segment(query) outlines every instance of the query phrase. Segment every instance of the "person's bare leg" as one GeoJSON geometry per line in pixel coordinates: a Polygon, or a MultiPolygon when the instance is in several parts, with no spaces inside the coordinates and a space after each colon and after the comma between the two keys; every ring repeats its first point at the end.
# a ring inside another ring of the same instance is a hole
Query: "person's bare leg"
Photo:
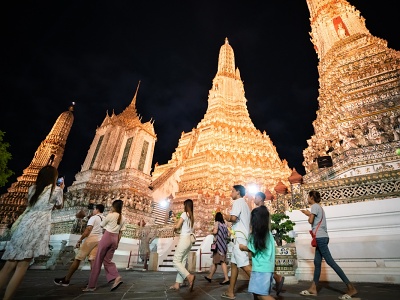
{"type": "Polygon", "coordinates": [[[14,270],[15,270],[17,263],[17,261],[6,261],[6,262],[0,272],[0,289],[2,289],[6,284],[9,280],[9,278],[14,270]]]}
{"type": "Polygon", "coordinates": [[[348,283],[347,286],[347,294],[350,296],[356,295],[358,292],[352,283],[348,283]]]}
{"type": "Polygon", "coordinates": [[[71,265],[66,276],[65,275],[65,280],[68,281],[69,281],[74,273],[78,268],[80,264],[81,261],[76,259],[75,259],[71,265]]]}
{"type": "Polygon", "coordinates": [[[312,282],[312,283],[309,289],[308,288],[308,292],[312,293],[310,294],[315,294],[316,296],[317,292],[317,287],[315,283],[316,282],[312,282]]]}
{"type": "Polygon", "coordinates": [[[238,276],[238,269],[236,264],[232,263],[231,264],[231,274],[230,283],[228,288],[225,293],[228,296],[233,298],[234,296],[234,291],[238,276]]]}
{"type": "Polygon", "coordinates": [[[222,282],[226,282],[229,281],[228,270],[227,264],[224,262],[222,262],[221,265],[221,267],[223,271],[224,277],[224,281],[222,282]]]}
{"type": "Polygon", "coordinates": [[[273,276],[276,284],[278,284],[281,280],[282,276],[278,275],[280,274],[274,273],[273,276]]]}
{"type": "Polygon", "coordinates": [[[248,265],[240,268],[244,271],[245,271],[245,272],[250,278],[252,268],[251,265],[248,265]]]}
{"type": "Polygon", "coordinates": [[[210,268],[210,272],[207,277],[208,279],[212,279],[213,276],[216,271],[217,267],[216,264],[212,264],[210,268]]]}
{"type": "Polygon", "coordinates": [[[3,300],[7,300],[12,299],[17,289],[21,283],[23,279],[30,264],[31,259],[24,259],[26,260],[19,261],[17,262],[15,271],[8,284],[4,295],[3,300]]]}

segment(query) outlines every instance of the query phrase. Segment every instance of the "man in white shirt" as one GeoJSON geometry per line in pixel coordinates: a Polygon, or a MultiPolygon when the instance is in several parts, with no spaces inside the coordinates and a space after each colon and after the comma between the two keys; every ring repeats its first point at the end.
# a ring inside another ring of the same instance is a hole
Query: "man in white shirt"
{"type": "Polygon", "coordinates": [[[103,230],[100,224],[104,217],[102,213],[104,212],[104,205],[100,204],[96,204],[93,210],[93,214],[88,221],[87,226],[85,230],[80,238],[77,243],[75,247],[79,249],[74,261],[71,265],[68,272],[66,276],[61,278],[54,278],[54,284],[62,286],[68,286],[71,278],[74,273],[78,268],[82,260],[83,260],[87,257],[90,262],[91,268],[97,252],[98,243],[101,239],[103,232],[103,230]],[[85,241],[82,243],[83,239],[85,241]]]}
{"type": "Polygon", "coordinates": [[[234,291],[238,276],[238,268],[241,268],[249,277],[251,273],[251,266],[249,261],[248,252],[239,250],[239,244],[247,245],[247,240],[249,236],[250,228],[250,210],[248,205],[243,198],[245,194],[245,188],[241,185],[233,185],[231,193],[231,197],[233,201],[232,209],[230,214],[224,214],[224,219],[228,222],[232,222],[232,229],[235,233],[235,237],[236,237],[232,251],[231,262],[231,271],[230,284],[227,290],[221,296],[222,298],[231,299],[235,299],[234,291]]]}

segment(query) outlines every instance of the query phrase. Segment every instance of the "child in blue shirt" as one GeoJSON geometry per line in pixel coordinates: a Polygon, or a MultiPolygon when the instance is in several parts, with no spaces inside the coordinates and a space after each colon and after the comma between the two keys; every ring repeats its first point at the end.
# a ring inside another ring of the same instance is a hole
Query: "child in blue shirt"
{"type": "Polygon", "coordinates": [[[254,297],[263,300],[274,300],[270,293],[273,282],[273,276],[275,265],[275,244],[274,239],[269,228],[270,220],[270,214],[268,210],[265,206],[261,206],[252,210],[250,223],[251,227],[251,232],[248,241],[247,246],[242,244],[239,245],[240,250],[247,251],[252,253],[252,269],[248,289],[249,292],[253,293],[254,297]]]}

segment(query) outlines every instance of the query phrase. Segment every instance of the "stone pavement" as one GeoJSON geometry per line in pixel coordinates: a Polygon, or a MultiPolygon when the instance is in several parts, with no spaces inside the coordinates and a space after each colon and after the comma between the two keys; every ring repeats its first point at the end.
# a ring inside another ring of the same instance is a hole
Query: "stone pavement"
{"type": "MultiPolygon", "coordinates": [[[[187,287],[183,287],[178,291],[168,290],[175,280],[176,272],[160,272],[125,270],[119,270],[124,282],[117,290],[110,292],[111,285],[106,282],[103,269],[100,275],[96,292],[86,293],[81,291],[89,277],[89,270],[77,270],[68,287],[57,286],[53,282],[53,278],[65,276],[66,270],[37,270],[29,269],[15,296],[14,300],[53,299],[59,300],[70,299],[169,299],[175,300],[182,299],[210,300],[214,299],[223,300],[220,296],[226,290],[226,286],[218,285],[222,278],[222,274],[216,273],[212,282],[208,283],[203,277],[208,273],[196,273],[196,279],[193,292],[189,292],[187,287]]],[[[309,288],[310,282],[301,281],[294,284],[285,284],[283,292],[277,297],[273,291],[272,296],[281,300],[317,299],[332,300],[344,293],[345,285],[340,282],[322,282],[318,297],[312,296],[300,296],[299,291],[309,288]]],[[[376,283],[354,283],[360,293],[354,299],[371,300],[400,299],[400,285],[376,283]]],[[[247,292],[248,280],[238,280],[237,288],[236,300],[253,300],[253,295],[247,292]]]]}

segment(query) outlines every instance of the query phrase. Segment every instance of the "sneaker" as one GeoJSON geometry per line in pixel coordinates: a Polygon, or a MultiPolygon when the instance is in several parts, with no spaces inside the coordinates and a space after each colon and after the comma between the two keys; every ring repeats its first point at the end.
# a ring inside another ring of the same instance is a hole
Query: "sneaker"
{"type": "Polygon", "coordinates": [[[55,278],[54,281],[55,284],[61,286],[69,286],[70,281],[65,280],[65,277],[61,278],[55,278]]]}

